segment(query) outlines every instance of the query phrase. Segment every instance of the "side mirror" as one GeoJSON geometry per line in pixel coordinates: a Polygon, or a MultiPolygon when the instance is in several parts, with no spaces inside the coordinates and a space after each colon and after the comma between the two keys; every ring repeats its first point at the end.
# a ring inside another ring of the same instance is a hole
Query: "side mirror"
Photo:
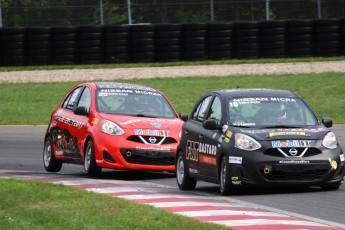
{"type": "Polygon", "coordinates": [[[208,119],[210,120],[205,120],[203,123],[203,127],[206,129],[211,130],[215,130],[220,128],[220,127],[217,123],[217,121],[213,119],[208,119]]]}
{"type": "Polygon", "coordinates": [[[89,115],[88,109],[84,106],[77,106],[79,107],[75,107],[74,112],[74,114],[78,115],[87,116],[89,115]]]}
{"type": "Polygon", "coordinates": [[[188,119],[188,115],[184,113],[180,113],[179,116],[180,119],[186,122],[188,119]]]}
{"type": "Polygon", "coordinates": [[[333,124],[332,119],[328,118],[324,118],[322,119],[322,123],[325,127],[329,128],[333,126],[333,124]]]}

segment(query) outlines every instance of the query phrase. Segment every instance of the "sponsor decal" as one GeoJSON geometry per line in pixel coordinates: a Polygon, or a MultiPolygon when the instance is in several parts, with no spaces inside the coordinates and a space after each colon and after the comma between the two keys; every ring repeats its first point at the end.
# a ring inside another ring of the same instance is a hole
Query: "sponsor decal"
{"type": "Polygon", "coordinates": [[[241,181],[232,181],[232,184],[235,185],[241,185],[241,181]]]}
{"type": "Polygon", "coordinates": [[[232,107],[238,107],[239,105],[248,104],[259,104],[262,102],[295,102],[297,101],[293,98],[287,98],[269,97],[257,97],[253,98],[235,98],[228,104],[232,107]]]}
{"type": "Polygon", "coordinates": [[[134,129],[134,134],[137,135],[145,135],[162,136],[168,136],[168,131],[160,130],[149,130],[151,129],[146,130],[138,129],[134,129]]]}
{"type": "Polygon", "coordinates": [[[219,139],[218,137],[218,142],[221,143],[223,142],[224,135],[220,135],[219,139]]]}
{"type": "Polygon", "coordinates": [[[217,146],[204,143],[200,143],[199,146],[199,152],[202,153],[208,154],[211,155],[216,155],[217,151],[217,146]]]}
{"type": "Polygon", "coordinates": [[[167,147],[150,147],[136,146],[136,149],[139,150],[152,151],[150,150],[157,151],[164,151],[168,152],[166,151],[171,151],[171,148],[167,147]]]}
{"type": "Polygon", "coordinates": [[[341,162],[345,161],[345,159],[344,154],[341,154],[340,156],[340,160],[341,162]]]}
{"type": "Polygon", "coordinates": [[[155,89],[144,86],[139,85],[135,85],[119,83],[106,83],[102,84],[98,84],[98,87],[101,89],[112,89],[110,90],[116,89],[114,90],[122,89],[139,90],[143,90],[156,92],[156,90],[155,89]]]}
{"type": "Polygon", "coordinates": [[[187,140],[186,153],[186,159],[189,160],[194,161],[198,161],[198,157],[199,155],[198,151],[199,147],[199,143],[197,142],[195,142],[187,140]]]}
{"type": "Polygon", "coordinates": [[[301,136],[305,136],[307,134],[304,132],[292,131],[288,131],[286,132],[270,132],[268,136],[271,137],[278,136],[293,135],[301,136]]]}
{"type": "Polygon", "coordinates": [[[338,166],[337,161],[333,160],[332,161],[330,157],[329,159],[328,159],[331,166],[331,169],[336,170],[338,166]]]}
{"type": "Polygon", "coordinates": [[[187,142],[186,151],[186,158],[187,160],[198,161],[199,159],[199,153],[202,154],[211,155],[215,156],[217,152],[217,146],[208,144],[207,143],[203,143],[191,141],[188,140],[187,142]]]}
{"type": "Polygon", "coordinates": [[[231,178],[232,181],[237,181],[238,179],[238,177],[236,176],[232,177],[231,178]]]}
{"type": "Polygon", "coordinates": [[[99,119],[97,118],[93,118],[91,122],[94,126],[95,125],[99,122],[99,119]]]}
{"type": "Polygon", "coordinates": [[[113,96],[128,96],[129,93],[133,93],[133,90],[119,89],[102,89],[98,92],[98,96],[100,97],[113,96]]]}
{"type": "Polygon", "coordinates": [[[201,154],[199,156],[199,162],[202,163],[212,165],[216,165],[216,158],[212,156],[209,156],[201,154]]]}
{"type": "Polygon", "coordinates": [[[66,118],[62,116],[57,114],[54,118],[55,121],[58,121],[68,125],[71,126],[75,127],[79,129],[83,127],[85,123],[77,121],[72,119],[66,118]]]}
{"type": "Polygon", "coordinates": [[[229,163],[236,164],[242,164],[242,157],[238,157],[230,156],[229,159],[229,163]]]}
{"type": "Polygon", "coordinates": [[[239,126],[255,126],[255,123],[239,123],[235,122],[234,124],[235,124],[239,126]]]}
{"type": "Polygon", "coordinates": [[[192,173],[198,174],[199,173],[197,169],[189,168],[189,172],[192,173]]]}
{"type": "Polygon", "coordinates": [[[311,161],[301,160],[282,160],[278,162],[281,164],[309,164],[310,162],[311,161]]]}
{"type": "Polygon", "coordinates": [[[224,137],[224,142],[229,143],[230,139],[228,137],[224,137]]]}
{"type": "Polygon", "coordinates": [[[233,133],[229,130],[228,129],[225,133],[225,136],[229,138],[231,138],[233,133]]]}
{"type": "Polygon", "coordinates": [[[57,155],[63,155],[63,151],[59,150],[58,150],[54,153],[57,155]]]}
{"type": "Polygon", "coordinates": [[[161,126],[161,124],[159,123],[153,122],[149,124],[152,124],[150,125],[156,128],[160,128],[161,126]]]}
{"type": "MultiPolygon", "coordinates": [[[[124,125],[136,123],[145,123],[149,122],[151,123],[156,121],[156,119],[150,119],[144,118],[146,119],[133,119],[126,121],[118,123],[121,125],[124,125]]],[[[174,120],[168,119],[163,119],[165,120],[160,120],[161,123],[170,123],[175,124],[173,123],[177,123],[180,121],[173,119],[174,120]]]]}
{"type": "Polygon", "coordinates": [[[274,148],[278,148],[291,147],[289,148],[298,147],[310,147],[311,145],[311,141],[303,140],[287,140],[283,141],[271,141],[272,147],[274,148]]]}
{"type": "Polygon", "coordinates": [[[253,130],[241,129],[241,132],[245,133],[254,134],[268,133],[281,132],[306,132],[306,136],[308,132],[311,133],[315,133],[325,131],[327,130],[325,128],[309,129],[297,128],[293,128],[291,129],[255,129],[253,130]]]}
{"type": "Polygon", "coordinates": [[[223,125],[222,128],[222,132],[225,133],[228,129],[228,125],[223,125]]]}
{"type": "Polygon", "coordinates": [[[141,94],[157,96],[161,96],[161,94],[157,92],[153,91],[146,90],[141,90],[121,89],[101,89],[100,91],[99,89],[98,96],[101,97],[112,96],[116,96],[120,95],[123,96],[127,96],[130,94],[141,94]]]}

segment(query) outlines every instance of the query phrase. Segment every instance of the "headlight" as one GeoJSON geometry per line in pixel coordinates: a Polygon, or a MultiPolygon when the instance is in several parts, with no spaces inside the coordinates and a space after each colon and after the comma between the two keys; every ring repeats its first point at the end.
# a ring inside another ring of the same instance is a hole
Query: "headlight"
{"type": "Polygon", "coordinates": [[[100,131],[106,133],[106,134],[115,135],[120,135],[124,134],[124,132],[122,128],[113,122],[112,122],[108,120],[102,120],[101,128],[100,131]]]}
{"type": "Polygon", "coordinates": [[[323,139],[322,144],[325,147],[329,149],[333,149],[337,148],[338,143],[337,140],[336,135],[332,132],[328,132],[330,133],[327,133],[323,139]]]}
{"type": "Polygon", "coordinates": [[[260,142],[259,144],[255,139],[254,139],[244,134],[238,133],[236,133],[235,136],[235,147],[237,147],[237,148],[249,151],[257,150],[257,149],[261,148],[260,142]]]}

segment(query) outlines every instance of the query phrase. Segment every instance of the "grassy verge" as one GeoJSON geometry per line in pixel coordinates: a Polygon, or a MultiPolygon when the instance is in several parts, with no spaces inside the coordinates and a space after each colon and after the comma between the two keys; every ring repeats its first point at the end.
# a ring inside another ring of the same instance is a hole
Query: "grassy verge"
{"type": "Polygon", "coordinates": [[[75,230],[96,229],[133,229],[148,230],[163,229],[167,230],[184,229],[198,229],[202,230],[213,229],[230,229],[223,226],[198,221],[194,219],[184,217],[147,205],[138,205],[133,202],[108,196],[63,186],[40,182],[26,182],[9,179],[0,179],[0,229],[26,229],[30,230],[63,229],[75,230]]]}
{"type": "MultiPolygon", "coordinates": [[[[321,74],[275,75],[253,76],[255,75],[241,76],[215,77],[196,77],[174,78],[139,79],[127,80],[126,82],[148,85],[159,89],[165,93],[175,106],[179,112],[184,112],[189,114],[196,100],[204,93],[211,90],[220,89],[229,89],[238,87],[243,88],[270,88],[289,89],[303,97],[316,113],[319,118],[325,117],[329,117],[333,119],[334,123],[345,124],[345,116],[342,115],[345,110],[345,75],[342,73],[323,73],[321,74]]],[[[11,124],[17,125],[28,124],[34,125],[43,124],[48,124],[52,110],[57,106],[63,96],[76,82],[69,82],[65,83],[24,83],[18,84],[4,83],[0,84],[0,125],[11,124]]]]}

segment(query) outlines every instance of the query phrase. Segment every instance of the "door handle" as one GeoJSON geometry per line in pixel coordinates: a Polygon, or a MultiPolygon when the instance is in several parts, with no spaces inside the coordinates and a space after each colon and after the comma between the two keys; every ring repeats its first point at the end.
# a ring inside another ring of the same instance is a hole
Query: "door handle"
{"type": "Polygon", "coordinates": [[[204,139],[204,135],[203,134],[199,134],[199,139],[202,140],[204,139]]]}

